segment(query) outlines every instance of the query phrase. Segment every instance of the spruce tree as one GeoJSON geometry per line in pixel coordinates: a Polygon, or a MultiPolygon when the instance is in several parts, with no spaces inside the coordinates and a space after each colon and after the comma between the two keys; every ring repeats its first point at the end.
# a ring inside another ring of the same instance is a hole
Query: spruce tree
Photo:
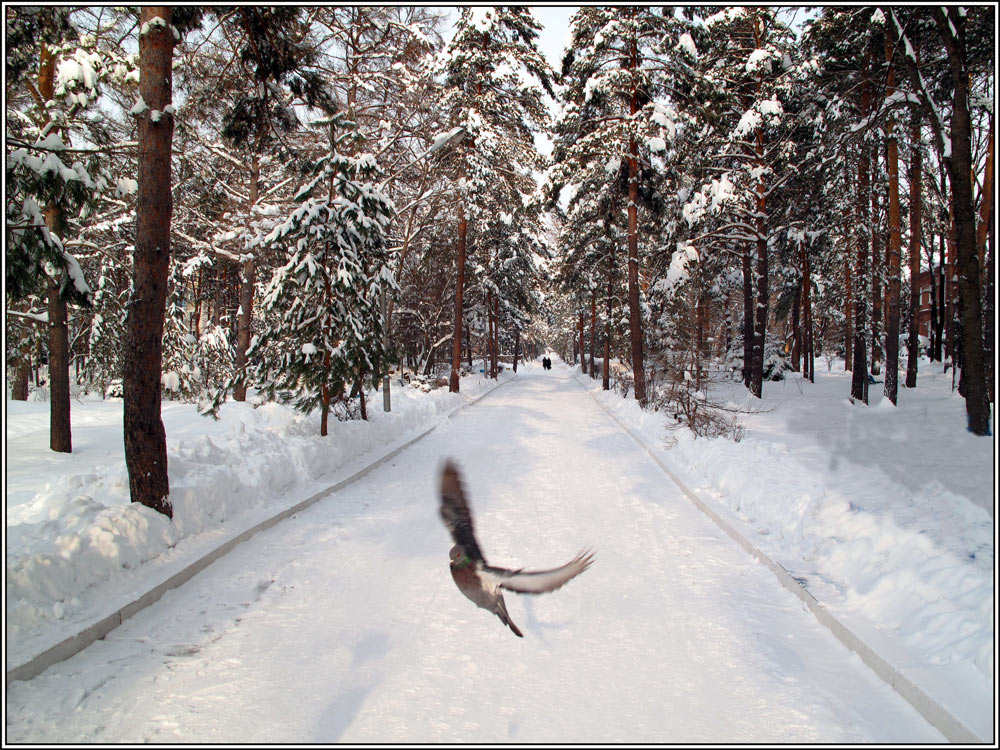
{"type": "Polygon", "coordinates": [[[330,150],[314,164],[312,177],[294,196],[299,204],[284,221],[259,241],[261,245],[284,253],[287,260],[274,273],[262,296],[263,309],[274,322],[252,341],[248,355],[250,362],[249,377],[269,399],[288,393],[296,408],[306,412],[321,408],[321,435],[328,435],[328,416],[333,404],[345,397],[345,388],[360,386],[365,375],[379,374],[386,359],[380,305],[381,294],[395,287],[385,232],[393,211],[390,201],[374,182],[379,171],[372,156],[345,157],[339,149],[354,136],[353,125],[340,114],[318,122],[330,131],[330,150]]]}
{"type": "MultiPolygon", "coordinates": [[[[451,44],[436,58],[434,66],[445,78],[438,104],[448,115],[452,132],[461,135],[455,167],[458,218],[455,305],[450,391],[459,391],[464,292],[470,221],[474,226],[499,212],[517,213],[535,191],[533,174],[542,165],[531,134],[548,122],[542,95],[551,90],[551,71],[535,45],[540,25],[527,7],[474,7],[463,9],[451,44]]],[[[479,252],[489,258],[490,249],[479,247],[479,252]]]]}

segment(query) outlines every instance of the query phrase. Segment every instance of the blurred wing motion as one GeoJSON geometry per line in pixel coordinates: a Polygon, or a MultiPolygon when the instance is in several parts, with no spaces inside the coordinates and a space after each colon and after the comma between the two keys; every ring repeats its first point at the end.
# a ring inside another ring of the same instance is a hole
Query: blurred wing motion
{"type": "Polygon", "coordinates": [[[463,548],[466,555],[473,561],[483,561],[483,557],[475,537],[471,515],[465,496],[458,470],[452,462],[448,461],[443,468],[441,482],[441,497],[440,514],[455,543],[463,548]]]}
{"type": "Polygon", "coordinates": [[[536,571],[512,570],[490,566],[486,563],[475,537],[473,523],[459,473],[453,462],[447,460],[442,469],[440,515],[455,544],[450,551],[450,571],[456,585],[463,594],[478,606],[493,613],[518,636],[522,638],[522,633],[509,617],[501,589],[506,589],[520,593],[538,594],[556,590],[589,567],[593,559],[593,553],[589,551],[582,553],[566,564],[555,569],[536,571]]]}
{"type": "Polygon", "coordinates": [[[511,571],[486,566],[484,570],[501,578],[500,584],[502,588],[521,593],[536,594],[550,592],[559,588],[588,568],[593,560],[593,552],[588,551],[580,554],[563,566],[554,569],[538,571],[527,571],[523,570],[511,571]]]}

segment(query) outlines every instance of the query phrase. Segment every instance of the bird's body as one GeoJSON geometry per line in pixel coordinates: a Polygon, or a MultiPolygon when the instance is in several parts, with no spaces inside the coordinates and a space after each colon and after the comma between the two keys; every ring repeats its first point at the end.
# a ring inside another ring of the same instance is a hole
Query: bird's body
{"type": "Polygon", "coordinates": [[[482,554],[475,536],[470,512],[457,469],[449,460],[442,469],[441,490],[441,516],[455,543],[450,552],[450,565],[452,577],[460,591],[478,606],[492,612],[519,637],[524,637],[508,614],[501,589],[534,594],[553,591],[584,571],[592,562],[593,553],[583,553],[559,568],[539,571],[509,570],[488,565],[482,554]]]}

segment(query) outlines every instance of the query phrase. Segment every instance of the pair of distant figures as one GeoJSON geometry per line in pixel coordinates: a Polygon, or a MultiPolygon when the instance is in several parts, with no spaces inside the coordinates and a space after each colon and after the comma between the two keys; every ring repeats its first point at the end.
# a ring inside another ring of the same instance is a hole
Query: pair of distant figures
{"type": "Polygon", "coordinates": [[[548,370],[550,370],[552,365],[551,359],[547,357],[543,357],[543,362],[542,360],[543,368],[543,369],[548,370]]]}

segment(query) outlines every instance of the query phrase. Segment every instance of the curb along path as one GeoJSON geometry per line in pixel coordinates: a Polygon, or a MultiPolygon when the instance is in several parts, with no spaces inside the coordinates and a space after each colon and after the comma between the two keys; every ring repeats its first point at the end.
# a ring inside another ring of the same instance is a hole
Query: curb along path
{"type": "Polygon", "coordinates": [[[457,412],[474,404],[514,378],[497,383],[485,391],[445,413],[434,417],[433,424],[402,444],[375,459],[348,477],[314,494],[310,497],[272,516],[237,534],[151,588],[147,592],[109,614],[92,622],[74,635],[64,639],[32,657],[25,662],[6,671],[5,684],[17,680],[29,680],[39,675],[49,667],[74,655],[96,641],[103,638],[129,618],[157,601],[167,592],[180,586],[241,543],[364,477],[435,430],[444,419],[449,419],[457,412]]]}
{"type": "Polygon", "coordinates": [[[795,594],[814,615],[819,622],[833,633],[842,644],[859,655],[863,662],[898,693],[952,743],[985,743],[989,741],[980,737],[968,728],[948,710],[869,646],[865,641],[833,615],[809,590],[801,581],[794,577],[785,567],[771,559],[730,522],[726,520],[710,502],[701,498],[683,483],[644,437],[606,408],[587,385],[579,379],[575,366],[570,369],[574,379],[606,414],[639,444],[674,484],[678,486],[688,499],[746,551],[770,569],[786,589],[795,594]]]}

